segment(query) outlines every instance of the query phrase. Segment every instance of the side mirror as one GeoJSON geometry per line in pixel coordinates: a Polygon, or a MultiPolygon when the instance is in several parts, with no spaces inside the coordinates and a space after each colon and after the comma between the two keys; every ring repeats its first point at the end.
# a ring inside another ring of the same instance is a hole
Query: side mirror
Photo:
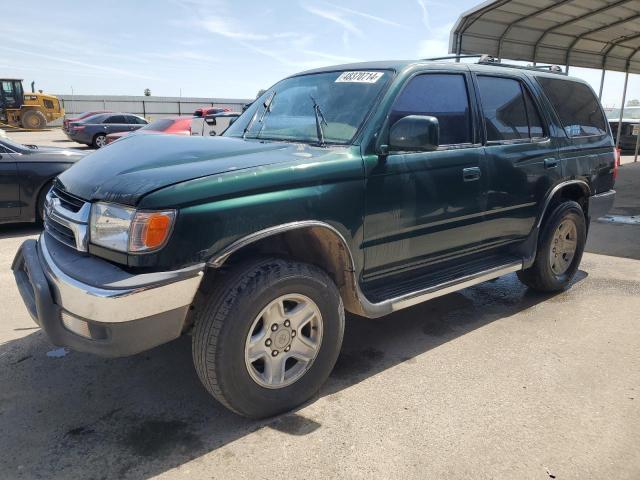
{"type": "Polygon", "coordinates": [[[229,122],[229,125],[231,125],[239,118],[237,117],[232,117],[229,122]]]}
{"type": "Polygon", "coordinates": [[[400,119],[391,126],[389,136],[389,151],[431,151],[436,150],[439,144],[439,124],[437,118],[430,116],[410,115],[400,119]]]}
{"type": "Polygon", "coordinates": [[[216,119],[214,116],[205,116],[205,122],[209,125],[215,125],[217,124],[216,119]]]}

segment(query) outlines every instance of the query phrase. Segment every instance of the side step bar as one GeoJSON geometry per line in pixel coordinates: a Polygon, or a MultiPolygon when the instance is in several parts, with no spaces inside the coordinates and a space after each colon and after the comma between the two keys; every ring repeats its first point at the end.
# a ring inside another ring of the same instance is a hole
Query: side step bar
{"type": "Polygon", "coordinates": [[[377,318],[405,308],[413,306],[428,300],[454,292],[507,274],[521,270],[523,266],[522,261],[516,261],[471,274],[417,291],[409,293],[377,303],[372,303],[368,301],[362,291],[358,287],[358,294],[363,308],[369,318],[377,318]]]}

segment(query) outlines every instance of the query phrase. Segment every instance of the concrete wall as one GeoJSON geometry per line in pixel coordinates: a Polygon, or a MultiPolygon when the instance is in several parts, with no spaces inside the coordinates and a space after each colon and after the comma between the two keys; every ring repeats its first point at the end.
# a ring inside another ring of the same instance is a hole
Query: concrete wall
{"type": "MultiPolygon", "coordinates": [[[[108,110],[116,112],[125,112],[140,115],[152,121],[163,117],[179,115],[191,115],[195,109],[205,106],[211,106],[229,109],[233,111],[241,111],[243,106],[253,100],[251,99],[201,98],[195,97],[119,96],[75,95],[56,95],[62,102],[67,117],[83,112],[95,110],[108,110]]],[[[50,124],[50,126],[57,126],[62,124],[62,119],[50,124]]]]}

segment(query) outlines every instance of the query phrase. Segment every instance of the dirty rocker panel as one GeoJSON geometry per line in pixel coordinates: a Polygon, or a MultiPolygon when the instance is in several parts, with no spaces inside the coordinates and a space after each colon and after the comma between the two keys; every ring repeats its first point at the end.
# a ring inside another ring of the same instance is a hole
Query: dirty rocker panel
{"type": "Polygon", "coordinates": [[[303,228],[315,227],[326,228],[338,237],[348,253],[350,264],[345,266],[345,271],[350,272],[351,284],[347,286],[355,296],[361,308],[361,314],[371,318],[377,318],[401,309],[409,307],[430,299],[450,293],[522,269],[524,264],[520,259],[504,257],[502,263],[498,261],[490,265],[480,266],[478,271],[467,271],[459,277],[447,279],[441,283],[421,285],[416,281],[415,290],[405,292],[396,296],[371,302],[362,290],[356,272],[352,253],[344,236],[334,227],[324,222],[315,220],[305,220],[276,226],[253,233],[236,241],[227,247],[209,261],[208,265],[214,268],[220,268],[233,253],[254,242],[285,231],[303,228]]]}

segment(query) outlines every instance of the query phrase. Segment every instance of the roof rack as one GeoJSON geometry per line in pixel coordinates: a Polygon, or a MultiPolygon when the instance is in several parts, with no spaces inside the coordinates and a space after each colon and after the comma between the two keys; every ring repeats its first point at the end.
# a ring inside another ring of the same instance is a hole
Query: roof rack
{"type": "Polygon", "coordinates": [[[420,60],[427,61],[450,60],[456,60],[464,58],[478,58],[477,64],[498,66],[503,67],[536,71],[543,70],[547,70],[551,73],[563,75],[567,75],[566,71],[563,71],[562,67],[555,65],[547,65],[535,66],[530,64],[525,66],[503,63],[498,58],[485,54],[464,54],[462,55],[452,55],[422,59],[420,60]]]}
{"type": "Polygon", "coordinates": [[[454,59],[471,58],[480,58],[484,56],[484,54],[465,54],[457,55],[454,54],[450,55],[438,57],[426,58],[419,60],[426,61],[433,61],[454,59]]]}

